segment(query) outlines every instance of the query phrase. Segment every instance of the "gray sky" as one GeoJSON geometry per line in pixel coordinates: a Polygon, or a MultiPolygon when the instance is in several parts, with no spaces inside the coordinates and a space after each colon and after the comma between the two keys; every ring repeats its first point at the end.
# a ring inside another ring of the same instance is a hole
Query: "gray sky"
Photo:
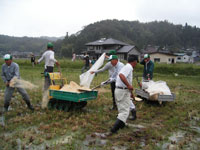
{"type": "Polygon", "coordinates": [[[91,23],[107,19],[113,19],[134,21],[137,20],[141,22],[157,21],[161,21],[166,20],[175,24],[180,24],[185,25],[186,21],[190,25],[200,27],[200,0],[0,0],[0,34],[8,35],[13,36],[30,36],[34,37],[39,36],[65,36],[68,31],[70,35],[79,31],[85,26],[91,23]]]}

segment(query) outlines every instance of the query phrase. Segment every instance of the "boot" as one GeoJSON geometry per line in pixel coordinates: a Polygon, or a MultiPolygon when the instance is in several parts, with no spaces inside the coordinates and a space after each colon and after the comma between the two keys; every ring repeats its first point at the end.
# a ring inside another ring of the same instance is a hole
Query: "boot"
{"type": "Polygon", "coordinates": [[[7,112],[9,107],[9,104],[5,103],[7,104],[4,104],[4,112],[7,112]]]}
{"type": "Polygon", "coordinates": [[[34,111],[34,107],[29,103],[31,102],[27,102],[27,104],[28,108],[32,111],[34,111]]]}
{"type": "Polygon", "coordinates": [[[113,104],[112,108],[109,109],[111,110],[117,110],[117,106],[115,100],[113,100],[113,104]]]}
{"type": "Polygon", "coordinates": [[[114,105],[109,109],[112,110],[117,110],[117,106],[115,105],[114,105]]]}
{"type": "Polygon", "coordinates": [[[117,120],[114,125],[112,129],[111,127],[111,131],[110,129],[111,133],[115,133],[120,129],[124,128],[125,124],[124,122],[118,119],[117,120]]]}
{"type": "Polygon", "coordinates": [[[136,120],[137,116],[136,115],[136,111],[137,110],[133,109],[131,111],[132,116],[128,119],[131,120],[136,120]]]}

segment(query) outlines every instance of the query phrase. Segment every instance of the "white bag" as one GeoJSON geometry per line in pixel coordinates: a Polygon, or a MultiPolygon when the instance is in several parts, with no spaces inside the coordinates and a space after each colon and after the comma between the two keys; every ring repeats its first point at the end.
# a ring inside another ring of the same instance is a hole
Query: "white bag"
{"type": "Polygon", "coordinates": [[[103,65],[105,57],[105,53],[104,52],[101,56],[90,69],[86,72],[80,75],[80,85],[83,86],[90,88],[90,85],[93,79],[95,74],[91,74],[90,72],[92,71],[96,71],[97,70],[103,65]]]}
{"type": "Polygon", "coordinates": [[[171,95],[171,92],[165,81],[157,81],[155,82],[151,80],[148,82],[142,82],[142,87],[145,91],[149,93],[150,97],[151,96],[155,94],[160,94],[162,93],[164,95],[171,95]]]}

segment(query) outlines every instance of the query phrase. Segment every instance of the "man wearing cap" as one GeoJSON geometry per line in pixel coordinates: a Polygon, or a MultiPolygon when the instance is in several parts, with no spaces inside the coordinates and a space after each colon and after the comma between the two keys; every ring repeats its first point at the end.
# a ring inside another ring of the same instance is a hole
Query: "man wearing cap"
{"type": "Polygon", "coordinates": [[[117,76],[116,83],[116,87],[115,92],[116,102],[118,110],[118,114],[117,119],[114,125],[111,129],[111,133],[115,133],[120,129],[124,128],[126,122],[129,115],[131,101],[131,97],[134,98],[133,91],[132,81],[134,68],[136,67],[137,63],[137,57],[136,57],[133,56],[128,58],[128,63],[122,68],[117,76]]]}
{"type": "Polygon", "coordinates": [[[53,72],[54,64],[56,63],[57,66],[60,70],[59,66],[60,68],[59,62],[55,59],[54,54],[53,45],[50,41],[47,45],[47,49],[43,54],[41,58],[39,59],[37,63],[40,63],[44,58],[45,62],[45,68],[44,73],[45,77],[44,90],[44,91],[48,90],[49,87],[51,82],[50,81],[50,77],[49,79],[48,73],[52,73],[53,72]]]}
{"type": "MultiPolygon", "coordinates": [[[[10,104],[11,98],[15,89],[15,88],[11,87],[10,86],[10,82],[13,77],[17,77],[19,80],[20,76],[19,67],[17,63],[13,62],[12,61],[12,56],[9,54],[7,54],[4,56],[5,64],[2,65],[2,70],[1,75],[2,79],[6,86],[4,97],[4,107],[5,111],[8,111],[8,108],[10,104]]],[[[27,105],[30,110],[34,111],[34,109],[30,102],[30,99],[25,89],[21,88],[16,88],[17,90],[22,96],[24,101],[25,101],[27,105]]]]}
{"type": "Polygon", "coordinates": [[[152,80],[153,76],[154,64],[150,59],[150,55],[149,54],[145,54],[144,57],[144,59],[139,63],[143,65],[144,65],[143,78],[143,80],[152,80]]]}
{"type": "Polygon", "coordinates": [[[115,99],[115,93],[114,95],[115,88],[115,84],[116,78],[118,73],[124,65],[124,64],[118,61],[118,59],[117,55],[110,55],[109,59],[108,59],[109,61],[104,67],[96,71],[91,71],[91,74],[96,73],[105,72],[103,71],[108,70],[109,72],[109,82],[111,86],[111,89],[113,101],[113,107],[111,108],[112,110],[117,109],[115,99]]]}

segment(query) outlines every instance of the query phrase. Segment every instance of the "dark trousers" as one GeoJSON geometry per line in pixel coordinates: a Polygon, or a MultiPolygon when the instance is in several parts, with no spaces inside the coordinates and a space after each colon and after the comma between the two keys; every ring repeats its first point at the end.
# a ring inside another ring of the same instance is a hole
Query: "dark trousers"
{"type": "Polygon", "coordinates": [[[116,107],[115,96],[115,82],[113,82],[109,85],[111,85],[111,89],[113,101],[113,107],[116,107]]]}
{"type": "Polygon", "coordinates": [[[45,77],[44,90],[44,91],[48,90],[49,86],[51,85],[51,81],[49,76],[48,73],[52,73],[53,71],[53,67],[49,66],[46,66],[46,69],[44,71],[45,77]]]}
{"type": "Polygon", "coordinates": [[[88,66],[84,65],[81,70],[81,71],[83,74],[86,69],[86,71],[89,70],[90,66],[88,66]]]}

